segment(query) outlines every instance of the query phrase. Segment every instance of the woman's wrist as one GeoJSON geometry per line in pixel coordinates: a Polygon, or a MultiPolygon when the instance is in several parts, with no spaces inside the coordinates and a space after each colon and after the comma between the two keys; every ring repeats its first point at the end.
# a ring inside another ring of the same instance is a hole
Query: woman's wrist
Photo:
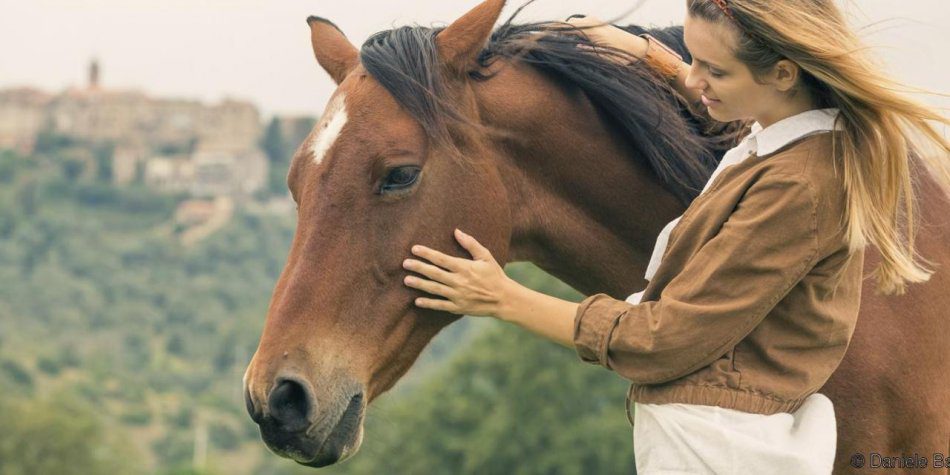
{"type": "Polygon", "coordinates": [[[638,35],[633,35],[631,34],[627,37],[629,38],[628,45],[625,49],[627,51],[639,61],[643,59],[648,53],[650,46],[648,39],[638,35]]]}
{"type": "Polygon", "coordinates": [[[497,319],[511,323],[516,323],[518,315],[525,313],[525,294],[531,290],[510,278],[506,278],[502,288],[501,296],[497,310],[493,316],[497,319]]]}
{"type": "Polygon", "coordinates": [[[647,43],[643,56],[639,56],[649,67],[668,80],[675,82],[684,64],[682,56],[649,34],[644,34],[637,36],[647,43]]]}
{"type": "Polygon", "coordinates": [[[511,279],[506,285],[498,310],[494,316],[500,320],[517,325],[531,332],[569,348],[573,348],[573,342],[574,320],[579,304],[547,295],[523,286],[511,279]]]}

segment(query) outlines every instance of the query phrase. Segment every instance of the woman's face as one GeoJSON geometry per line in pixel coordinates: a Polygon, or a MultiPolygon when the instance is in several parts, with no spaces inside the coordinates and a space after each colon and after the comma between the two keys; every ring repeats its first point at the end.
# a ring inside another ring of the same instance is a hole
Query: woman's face
{"type": "Polygon", "coordinates": [[[747,66],[735,57],[738,41],[738,33],[731,25],[706,21],[688,14],[684,23],[684,40],[693,60],[686,82],[688,88],[699,90],[703,96],[703,103],[707,106],[710,116],[719,121],[727,121],[753,119],[761,122],[783,97],[770,85],[756,82],[752,73],[747,66]]]}

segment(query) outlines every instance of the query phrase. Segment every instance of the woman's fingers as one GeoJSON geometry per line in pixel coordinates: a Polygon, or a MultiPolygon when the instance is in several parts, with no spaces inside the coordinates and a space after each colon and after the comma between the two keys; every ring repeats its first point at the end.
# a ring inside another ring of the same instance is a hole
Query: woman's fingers
{"type": "Polygon", "coordinates": [[[603,28],[611,25],[611,24],[592,16],[575,16],[569,17],[565,22],[576,28],[581,30],[587,33],[591,32],[598,33],[603,28]]]}
{"type": "Polygon", "coordinates": [[[446,300],[423,298],[415,298],[415,304],[420,307],[451,312],[457,314],[461,314],[460,309],[455,304],[450,301],[446,300]]]}
{"type": "Polygon", "coordinates": [[[436,266],[413,259],[405,259],[403,262],[403,268],[416,272],[438,282],[446,284],[453,284],[455,281],[451,273],[444,270],[436,266]]]}
{"type": "Polygon", "coordinates": [[[412,276],[407,276],[404,280],[406,285],[426,292],[430,294],[436,295],[448,298],[452,298],[455,294],[455,292],[452,288],[437,282],[412,276]]]}
{"type": "Polygon", "coordinates": [[[453,271],[457,271],[463,268],[464,264],[467,260],[462,259],[450,256],[430,248],[420,245],[416,245],[412,247],[411,252],[414,254],[424,258],[440,267],[453,271]]]}
{"type": "Polygon", "coordinates": [[[489,250],[483,246],[473,237],[465,233],[458,229],[455,229],[455,235],[457,240],[475,259],[489,261],[493,261],[494,259],[489,250]]]}
{"type": "Polygon", "coordinates": [[[573,25],[593,25],[602,24],[603,22],[596,17],[588,15],[582,14],[572,14],[563,21],[569,23],[573,25]]]}

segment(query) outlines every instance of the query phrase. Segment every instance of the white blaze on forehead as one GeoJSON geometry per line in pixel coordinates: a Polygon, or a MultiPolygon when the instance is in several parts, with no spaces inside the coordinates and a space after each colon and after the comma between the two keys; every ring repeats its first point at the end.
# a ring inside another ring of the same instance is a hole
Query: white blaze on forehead
{"type": "Polygon", "coordinates": [[[326,154],[338,137],[347,120],[347,114],[345,106],[345,94],[341,93],[330,103],[318,127],[316,138],[314,140],[312,146],[313,159],[316,164],[321,163],[326,154]]]}

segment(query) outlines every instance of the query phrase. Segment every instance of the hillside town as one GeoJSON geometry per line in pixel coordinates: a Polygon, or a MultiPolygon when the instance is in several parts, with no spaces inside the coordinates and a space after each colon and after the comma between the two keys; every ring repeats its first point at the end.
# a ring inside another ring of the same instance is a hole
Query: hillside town
{"type": "Polygon", "coordinates": [[[265,200],[272,205],[286,196],[281,180],[292,150],[307,136],[315,118],[303,116],[274,117],[265,125],[256,104],[229,98],[213,104],[187,99],[153,97],[142,91],[103,87],[99,62],[91,60],[88,67],[86,85],[51,93],[31,87],[0,89],[0,149],[13,149],[25,156],[32,154],[47,141],[57,141],[61,153],[84,164],[82,173],[101,176],[96,169],[108,166],[108,178],[116,187],[138,183],[158,192],[179,194],[187,197],[176,212],[176,220],[185,226],[221,221],[221,213],[230,213],[236,203],[260,207],[265,200]]]}

